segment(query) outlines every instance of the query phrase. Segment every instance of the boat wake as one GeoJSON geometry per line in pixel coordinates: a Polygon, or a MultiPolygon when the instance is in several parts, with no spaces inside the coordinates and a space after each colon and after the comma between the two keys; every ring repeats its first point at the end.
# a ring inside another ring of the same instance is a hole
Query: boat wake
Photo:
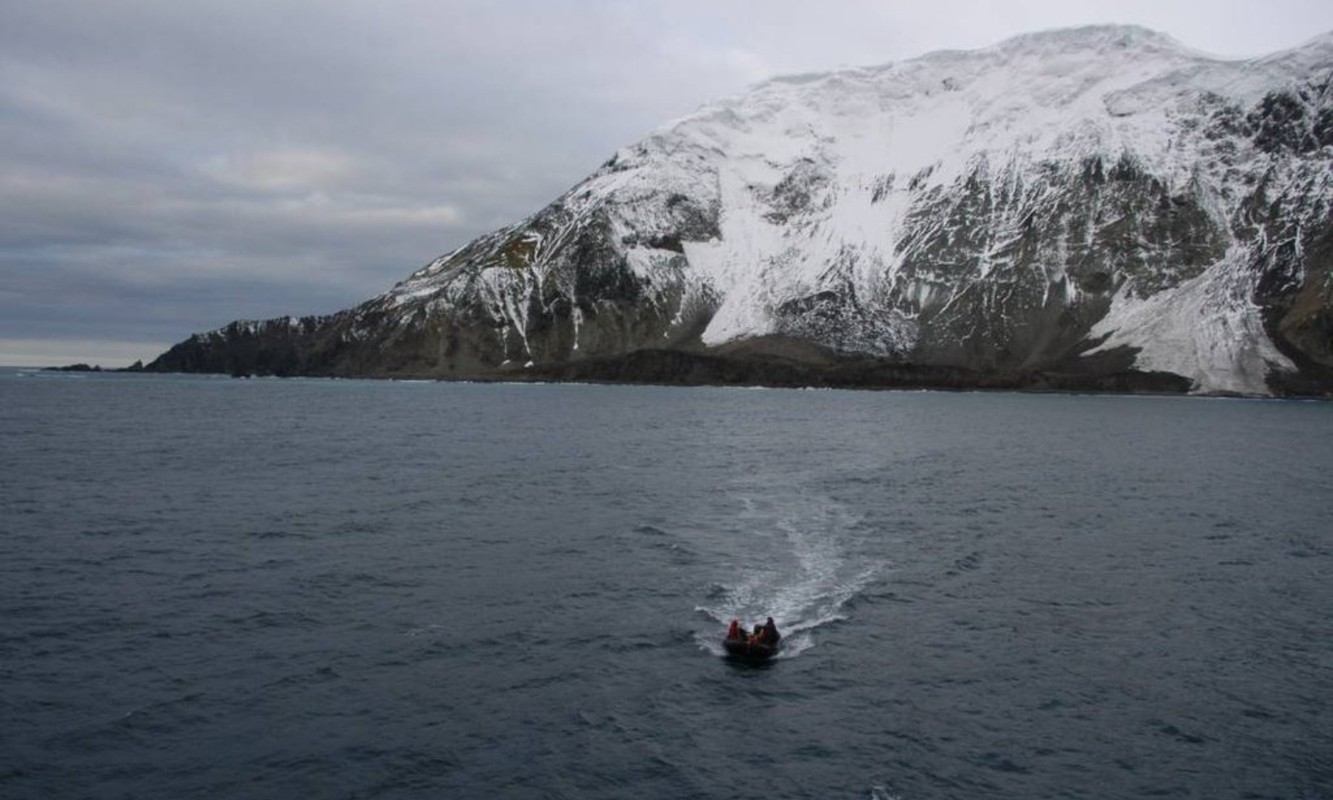
{"type": "Polygon", "coordinates": [[[814,646],[814,631],[846,618],[845,605],[875,579],[885,565],[856,556],[862,534],[861,519],[829,498],[813,498],[806,493],[797,492],[779,497],[741,497],[740,527],[717,545],[721,572],[696,612],[714,624],[695,633],[696,642],[711,654],[724,655],[720,640],[731,619],[740,619],[743,625],[752,625],[771,615],[785,638],[778,658],[792,658],[814,646]]]}

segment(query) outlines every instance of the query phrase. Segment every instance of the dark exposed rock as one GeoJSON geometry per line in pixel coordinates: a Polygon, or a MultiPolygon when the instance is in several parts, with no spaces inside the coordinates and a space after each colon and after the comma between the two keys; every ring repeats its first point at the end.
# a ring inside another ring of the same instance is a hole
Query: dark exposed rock
{"type": "Polygon", "coordinates": [[[889,360],[861,358],[814,364],[769,357],[745,358],[666,350],[639,350],[619,357],[580,361],[536,369],[524,375],[527,379],[696,386],[709,385],[885,389],[1016,390],[1073,392],[1182,393],[1190,388],[1189,381],[1173,374],[1124,371],[1099,374],[1084,372],[973,371],[965,368],[900,363],[889,360]]]}

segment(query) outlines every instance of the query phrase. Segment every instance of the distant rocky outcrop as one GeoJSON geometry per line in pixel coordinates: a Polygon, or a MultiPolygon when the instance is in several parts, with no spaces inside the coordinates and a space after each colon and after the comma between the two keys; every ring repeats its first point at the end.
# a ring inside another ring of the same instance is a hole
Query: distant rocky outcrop
{"type": "Polygon", "coordinates": [[[1333,394],[1333,35],[1266,58],[1230,62],[1202,56],[1151,30],[1113,26],[1037,33],[972,52],[943,52],[880,67],[777,79],[703,109],[620,151],[594,174],[533,216],[440,257],[376,299],[330,316],[237,322],[179,343],[146,369],[284,375],[396,376],[853,386],[925,386],[1322,395],[1333,394]]]}

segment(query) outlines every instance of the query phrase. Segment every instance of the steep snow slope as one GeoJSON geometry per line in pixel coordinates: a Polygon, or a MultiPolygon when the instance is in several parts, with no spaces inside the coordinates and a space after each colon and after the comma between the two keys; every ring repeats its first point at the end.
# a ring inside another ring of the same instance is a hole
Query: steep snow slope
{"type": "Polygon", "coordinates": [[[833,354],[990,370],[1096,370],[1132,368],[1185,375],[1198,391],[1268,392],[1274,374],[1324,371],[1333,361],[1320,339],[1329,322],[1328,296],[1333,152],[1333,36],[1325,35],[1294,51],[1248,61],[1216,60],[1142,28],[1109,26],[1030,34],[975,52],[941,52],[880,67],[780,78],[711,104],[621,150],[603,168],[536,215],[438,259],[380,297],[318,325],[320,347],[297,345],[299,371],[350,371],[347,352],[382,369],[377,353],[391,352],[394,369],[448,375],[617,355],[644,348],[722,349],[775,340],[805,342],[833,354]]]}
{"type": "MultiPolygon", "coordinates": [[[[702,163],[711,155],[721,210],[718,239],[686,246],[690,262],[724,299],[702,338],[707,345],[783,331],[781,306],[849,282],[864,298],[890,294],[884,331],[855,348],[878,354],[909,352],[916,344],[916,321],[925,307],[949,305],[971,282],[942,279],[936,269],[905,271],[912,211],[933,192],[946,192],[979,170],[999,174],[1025,196],[996,215],[958,220],[961,228],[989,228],[972,255],[971,276],[980,282],[1015,266],[1011,249],[1030,213],[1063,187],[1031,179],[1044,168],[1066,169],[1093,159],[1127,163],[1163,183],[1168,194],[1193,193],[1227,244],[1189,285],[1155,295],[1127,280],[1115,295],[1114,312],[1093,333],[1119,333],[1106,344],[1142,348],[1138,366],[1191,376],[1202,390],[1265,391],[1263,363],[1293,368],[1268,340],[1251,292],[1234,285],[1251,252],[1230,242],[1229,225],[1245,195],[1245,179],[1274,168],[1273,158],[1252,150],[1231,159],[1200,159],[1210,148],[1196,121],[1209,104],[1254,105],[1270,90],[1298,81],[1311,59],[1288,55],[1251,62],[1221,62],[1186,50],[1165,36],[1134,28],[1097,28],[1029,35],[975,53],[941,53],[887,67],[773,81],[744,96],[716,104],[650,137],[637,162],[653,173],[685,154],[702,163]],[[780,214],[787,181],[801,194],[780,214]]],[[[1067,286],[1067,264],[1058,259],[1040,264],[1047,287],[1067,286]]],[[[1328,55],[1328,39],[1310,49],[1328,55]]]]}

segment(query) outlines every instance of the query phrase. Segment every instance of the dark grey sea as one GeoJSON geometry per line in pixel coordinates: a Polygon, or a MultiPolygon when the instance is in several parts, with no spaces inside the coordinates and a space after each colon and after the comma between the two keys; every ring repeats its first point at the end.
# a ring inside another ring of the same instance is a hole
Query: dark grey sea
{"type": "Polygon", "coordinates": [[[1333,403],[1193,398],[235,379],[6,370],[0,374],[0,790],[2,798],[899,798],[1330,798],[1333,785],[1333,403]],[[732,617],[751,623],[770,614],[787,636],[781,656],[761,667],[727,662],[719,640],[732,617]]]}

